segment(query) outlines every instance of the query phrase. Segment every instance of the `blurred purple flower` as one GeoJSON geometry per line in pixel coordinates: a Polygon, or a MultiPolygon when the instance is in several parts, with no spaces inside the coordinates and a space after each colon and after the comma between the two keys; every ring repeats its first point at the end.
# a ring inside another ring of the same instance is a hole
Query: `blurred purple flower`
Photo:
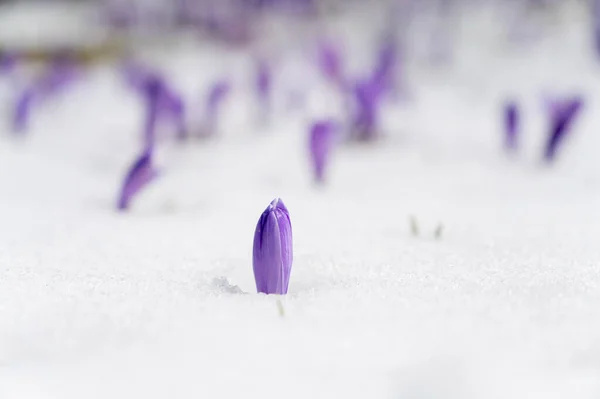
{"type": "Polygon", "coordinates": [[[572,98],[550,103],[550,133],[545,147],[544,158],[547,162],[551,162],[555,160],[557,150],[560,145],[571,128],[575,118],[580,111],[583,105],[583,97],[577,96],[572,98]]]}
{"type": "Polygon", "coordinates": [[[267,61],[261,58],[262,59],[257,60],[256,67],[256,92],[259,99],[265,108],[269,107],[272,88],[272,73],[271,68],[267,61]]]}
{"type": "Polygon", "coordinates": [[[78,66],[75,63],[68,55],[60,55],[55,58],[45,70],[18,95],[14,105],[13,116],[13,131],[20,132],[26,130],[31,114],[31,109],[34,104],[45,100],[61,92],[77,79],[79,72],[78,66]]]}
{"type": "Polygon", "coordinates": [[[372,80],[364,80],[358,82],[354,87],[353,94],[355,106],[355,113],[353,123],[353,137],[360,141],[370,141],[376,138],[378,126],[378,116],[382,90],[379,82],[372,80]]]}
{"type": "Polygon", "coordinates": [[[517,103],[514,101],[508,101],[504,106],[504,118],[505,140],[505,147],[509,150],[516,150],[518,142],[518,137],[520,121],[519,111],[517,103]]]}
{"type": "Polygon", "coordinates": [[[593,27],[594,41],[595,49],[598,55],[600,55],[600,0],[591,0],[591,16],[593,27]]]}
{"type": "Polygon", "coordinates": [[[187,135],[187,127],[185,121],[185,105],[181,97],[167,83],[164,77],[159,73],[144,66],[132,63],[127,63],[122,70],[127,84],[137,92],[143,95],[146,105],[146,118],[144,132],[147,147],[151,148],[154,144],[156,133],[156,126],[159,121],[166,119],[171,121],[175,128],[179,139],[184,139],[187,135]]]}
{"type": "Polygon", "coordinates": [[[337,126],[332,120],[317,121],[311,126],[309,134],[309,150],[314,172],[315,181],[322,183],[324,180],[325,170],[334,142],[334,136],[337,126]]]}
{"type": "Polygon", "coordinates": [[[277,198],[270,203],[268,207],[262,214],[257,224],[253,244],[253,269],[258,293],[287,295],[293,259],[293,244],[291,223],[288,211],[281,199],[277,198]]]}
{"type": "Polygon", "coordinates": [[[23,91],[18,98],[15,104],[13,114],[13,132],[20,133],[26,130],[28,126],[30,109],[31,109],[31,105],[34,95],[34,91],[30,88],[23,90],[23,91]]]}
{"type": "Polygon", "coordinates": [[[376,64],[374,70],[372,79],[381,87],[385,90],[389,90],[396,91],[395,73],[395,69],[397,65],[398,55],[397,45],[396,41],[391,38],[393,37],[386,37],[383,42],[379,50],[376,64]]]}
{"type": "Polygon", "coordinates": [[[336,84],[343,86],[343,82],[344,78],[343,73],[342,58],[340,48],[327,41],[324,41],[320,43],[318,50],[318,64],[321,71],[325,77],[336,84]]]}
{"type": "Polygon", "coordinates": [[[124,180],[117,204],[117,209],[123,211],[129,208],[130,203],[134,196],[138,193],[153,180],[157,177],[158,173],[152,163],[152,152],[146,149],[142,154],[134,163],[130,168],[124,180]]]}
{"type": "Polygon", "coordinates": [[[1,52],[0,55],[0,75],[7,73],[9,73],[13,70],[17,63],[18,58],[16,53],[6,52],[1,52]]]}
{"type": "Polygon", "coordinates": [[[217,80],[209,89],[207,95],[205,104],[204,127],[204,135],[210,135],[214,134],[216,126],[215,125],[218,118],[219,110],[220,106],[231,90],[231,84],[226,80],[217,80]]]}

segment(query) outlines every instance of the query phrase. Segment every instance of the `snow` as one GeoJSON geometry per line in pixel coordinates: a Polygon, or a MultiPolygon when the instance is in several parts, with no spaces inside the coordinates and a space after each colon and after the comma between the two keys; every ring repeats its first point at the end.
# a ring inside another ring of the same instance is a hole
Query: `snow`
{"type": "MultiPolygon", "coordinates": [[[[162,176],[136,199],[130,213],[118,214],[114,208],[122,176],[140,150],[142,108],[135,95],[127,90],[112,66],[98,66],[54,103],[45,104],[33,114],[31,130],[23,137],[14,137],[5,123],[0,143],[0,398],[229,398],[282,396],[290,398],[597,398],[600,394],[600,246],[600,170],[597,166],[599,67],[590,51],[586,31],[568,17],[539,45],[521,50],[487,42],[465,29],[460,37],[457,66],[448,70],[431,68],[416,60],[409,64],[410,100],[385,105],[385,138],[368,146],[341,144],[334,155],[325,188],[312,184],[307,154],[307,125],[315,117],[339,116],[343,105],[306,64],[306,111],[288,107],[286,93],[303,87],[280,76],[274,115],[267,126],[257,117],[250,89],[248,54],[189,44],[144,54],[172,74],[173,83],[198,110],[208,83],[226,73],[236,88],[226,104],[218,140],[178,143],[166,131],[157,153],[162,176]],[[251,263],[253,231],[263,209],[276,197],[284,199],[292,220],[295,255],[289,295],[283,299],[255,294],[251,263]],[[588,102],[556,164],[544,166],[540,160],[545,126],[541,93],[583,90],[588,102]],[[526,122],[519,154],[503,154],[499,111],[503,96],[516,95],[522,104],[526,122]],[[419,237],[410,234],[410,217],[418,221],[419,237]],[[433,233],[441,223],[444,234],[436,240],[433,233]]],[[[291,76],[302,76],[302,67],[293,49],[288,62],[279,66],[291,76]]],[[[4,78],[0,83],[3,112],[8,112],[12,87],[4,78]]],[[[200,115],[192,113],[189,121],[197,125],[200,115]]]]}

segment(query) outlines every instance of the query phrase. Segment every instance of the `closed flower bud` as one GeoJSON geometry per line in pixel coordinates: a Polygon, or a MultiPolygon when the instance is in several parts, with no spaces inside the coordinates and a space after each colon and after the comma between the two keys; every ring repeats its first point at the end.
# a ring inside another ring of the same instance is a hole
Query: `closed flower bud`
{"type": "Polygon", "coordinates": [[[261,216],[256,227],[253,249],[253,269],[258,293],[286,295],[287,294],[293,258],[293,245],[291,224],[288,210],[280,198],[273,200],[261,216]]]}

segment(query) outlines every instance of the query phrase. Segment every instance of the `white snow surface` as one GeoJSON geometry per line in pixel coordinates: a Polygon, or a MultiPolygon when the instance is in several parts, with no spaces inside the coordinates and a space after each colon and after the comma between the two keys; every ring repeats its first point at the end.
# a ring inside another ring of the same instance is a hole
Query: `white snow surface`
{"type": "MultiPolygon", "coordinates": [[[[344,106],[297,52],[279,57],[276,106],[269,124],[262,125],[250,89],[248,54],[207,46],[177,46],[150,57],[167,72],[193,108],[201,110],[201,95],[211,80],[227,75],[235,82],[233,95],[224,106],[218,139],[178,143],[166,133],[157,150],[161,177],[137,197],[130,212],[119,215],[114,208],[122,177],[140,149],[143,111],[140,100],[123,85],[113,66],[96,67],[58,100],[33,110],[31,129],[20,138],[10,132],[7,117],[0,136],[0,399],[43,398],[402,398],[417,399],[488,398],[598,398],[600,394],[600,117],[600,66],[591,51],[587,32],[577,23],[564,25],[535,46],[517,50],[464,31],[454,68],[434,69],[414,60],[406,69],[411,98],[384,106],[384,138],[370,145],[338,145],[323,188],[313,185],[307,155],[307,125],[315,117],[339,117],[344,106]],[[285,298],[255,294],[251,263],[253,232],[260,215],[274,197],[281,197],[290,211],[294,237],[294,262],[289,293],[285,298]],[[586,105],[555,165],[543,165],[539,160],[546,129],[541,93],[584,93],[586,105]],[[501,100],[512,94],[523,104],[524,126],[519,152],[510,157],[502,151],[501,100]],[[288,107],[287,94],[301,89],[311,102],[302,110],[288,107]],[[409,217],[418,221],[419,237],[410,235],[409,217]],[[442,239],[432,237],[439,223],[443,225],[442,239]]],[[[8,115],[14,83],[0,81],[1,111],[8,115]]],[[[201,112],[191,111],[190,124],[197,127],[201,112]]]]}

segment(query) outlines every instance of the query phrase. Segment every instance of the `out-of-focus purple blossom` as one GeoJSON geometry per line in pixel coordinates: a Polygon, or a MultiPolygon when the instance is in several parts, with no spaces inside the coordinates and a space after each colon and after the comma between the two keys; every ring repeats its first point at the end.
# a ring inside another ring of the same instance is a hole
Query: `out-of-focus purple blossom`
{"type": "Polygon", "coordinates": [[[598,55],[600,55],[600,0],[591,0],[591,16],[593,28],[594,40],[595,49],[598,55]]]}
{"type": "Polygon", "coordinates": [[[65,89],[79,77],[79,69],[75,62],[67,55],[60,55],[55,58],[45,70],[18,95],[14,105],[13,116],[13,131],[20,132],[26,130],[31,114],[31,109],[34,104],[47,100],[65,89]]]}
{"type": "Polygon", "coordinates": [[[12,124],[13,132],[20,133],[26,130],[28,126],[29,119],[29,115],[34,94],[33,90],[31,88],[23,90],[17,100],[14,107],[12,124]]]}
{"type": "Polygon", "coordinates": [[[204,126],[204,135],[208,136],[214,134],[219,113],[219,108],[231,90],[231,86],[228,80],[218,80],[210,87],[207,94],[205,103],[204,126]]]}
{"type": "Polygon", "coordinates": [[[398,58],[397,42],[390,36],[385,38],[379,50],[379,51],[372,78],[381,88],[395,92],[397,88],[396,87],[395,70],[397,66],[398,58]]]}
{"type": "Polygon", "coordinates": [[[332,82],[343,87],[344,78],[342,56],[341,53],[340,48],[327,41],[323,41],[319,44],[318,53],[318,64],[320,69],[324,76],[332,82]]]}
{"type": "Polygon", "coordinates": [[[551,162],[555,160],[556,154],[560,145],[564,140],[564,138],[572,127],[575,118],[580,111],[583,105],[583,97],[577,96],[572,98],[550,103],[550,130],[548,140],[545,147],[544,154],[544,158],[547,162],[551,162]]]}
{"type": "Polygon", "coordinates": [[[253,246],[253,270],[258,293],[286,295],[288,290],[293,258],[293,244],[291,223],[289,213],[281,199],[277,198],[272,201],[260,217],[256,227],[253,246]]]}
{"type": "Polygon", "coordinates": [[[166,86],[163,86],[163,90],[160,102],[160,106],[162,111],[169,120],[171,120],[176,130],[178,138],[183,141],[187,136],[187,128],[185,120],[185,104],[180,95],[176,94],[172,89],[166,86]]]}
{"type": "Polygon", "coordinates": [[[158,172],[154,167],[152,161],[152,152],[146,149],[139,158],[137,158],[126,174],[117,202],[117,209],[123,211],[128,209],[133,198],[147,185],[158,176],[158,172]]]}
{"type": "Polygon", "coordinates": [[[382,89],[378,81],[371,80],[362,80],[355,85],[353,91],[355,114],[353,120],[353,129],[352,136],[360,141],[370,141],[376,138],[378,127],[378,118],[382,89]]]}
{"type": "Polygon", "coordinates": [[[141,65],[130,63],[124,66],[123,71],[125,79],[129,86],[142,95],[146,103],[146,108],[147,112],[144,133],[148,148],[151,148],[155,140],[157,123],[162,120],[169,120],[174,126],[180,139],[184,139],[187,135],[187,127],[185,121],[185,105],[180,95],[175,92],[175,90],[168,85],[164,77],[159,73],[141,65]]]}
{"type": "Polygon", "coordinates": [[[259,99],[265,108],[268,108],[271,100],[272,82],[272,73],[271,68],[268,62],[265,59],[261,58],[256,61],[256,92],[259,99]]]}
{"type": "Polygon", "coordinates": [[[505,147],[509,150],[513,151],[516,150],[518,143],[518,137],[520,126],[520,118],[518,104],[514,101],[508,101],[504,106],[504,123],[505,143],[505,147]]]}
{"type": "Polygon", "coordinates": [[[16,66],[18,57],[16,53],[4,52],[0,52],[0,75],[11,72],[14,68],[16,66]]]}
{"type": "Polygon", "coordinates": [[[309,133],[309,151],[314,173],[315,182],[322,183],[325,179],[325,170],[329,160],[334,143],[337,126],[335,122],[331,120],[324,120],[313,123],[311,126],[309,133]]]}

